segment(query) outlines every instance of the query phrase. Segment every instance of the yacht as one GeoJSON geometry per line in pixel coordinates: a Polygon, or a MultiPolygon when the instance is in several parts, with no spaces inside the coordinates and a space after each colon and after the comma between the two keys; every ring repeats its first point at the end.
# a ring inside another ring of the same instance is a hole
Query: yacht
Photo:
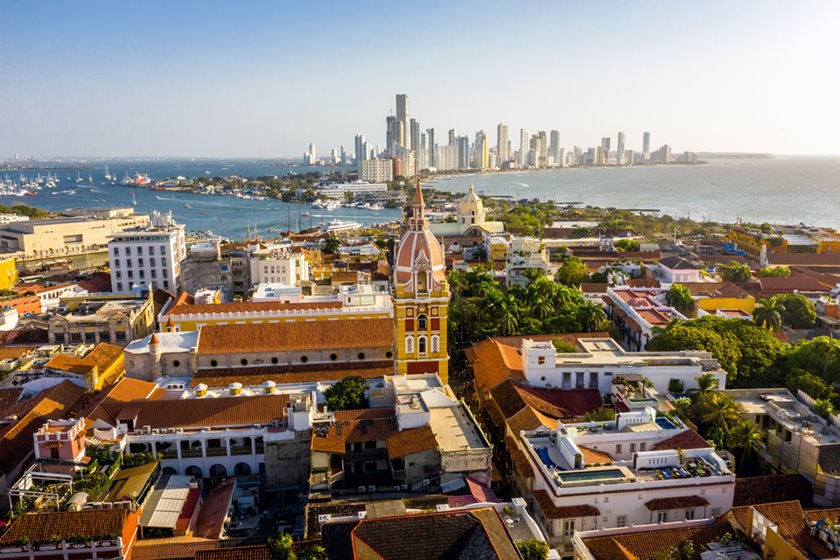
{"type": "Polygon", "coordinates": [[[335,232],[347,231],[361,228],[362,224],[352,221],[344,221],[335,219],[321,226],[322,231],[330,233],[335,232]]]}

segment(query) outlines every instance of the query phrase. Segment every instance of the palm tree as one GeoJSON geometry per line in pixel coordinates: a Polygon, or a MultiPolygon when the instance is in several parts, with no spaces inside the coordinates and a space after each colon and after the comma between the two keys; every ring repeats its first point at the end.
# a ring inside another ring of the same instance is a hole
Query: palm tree
{"type": "Polygon", "coordinates": [[[713,374],[705,373],[695,379],[698,385],[698,395],[704,395],[708,393],[713,389],[717,389],[718,385],[717,379],[713,374]]]}
{"type": "Polygon", "coordinates": [[[503,295],[491,304],[495,312],[495,317],[500,334],[504,336],[511,336],[517,334],[517,328],[519,324],[519,304],[513,295],[508,293],[503,295]]]}
{"type": "Polygon", "coordinates": [[[715,391],[704,395],[702,406],[704,411],[700,419],[705,423],[711,425],[712,429],[718,431],[724,442],[730,437],[731,429],[741,418],[743,411],[741,405],[723,393],[715,391]]]}
{"type": "Polygon", "coordinates": [[[732,427],[727,443],[729,448],[741,448],[741,457],[738,463],[738,467],[742,466],[748,453],[750,454],[760,452],[763,446],[763,434],[754,423],[745,419],[743,419],[732,427]]]}
{"type": "Polygon", "coordinates": [[[665,300],[668,305],[676,309],[680,312],[684,314],[688,313],[691,309],[694,302],[690,292],[684,285],[678,283],[674,283],[665,296],[665,300]]]}
{"type": "Polygon", "coordinates": [[[577,315],[577,319],[580,324],[582,330],[586,332],[594,332],[606,319],[606,315],[604,311],[603,306],[591,300],[587,299],[578,306],[577,315]]]}
{"type": "Polygon", "coordinates": [[[784,310],[784,306],[773,298],[768,299],[760,299],[753,313],[753,319],[755,324],[762,327],[767,328],[772,331],[778,330],[781,326],[782,322],[782,318],[781,314],[784,310]]]}

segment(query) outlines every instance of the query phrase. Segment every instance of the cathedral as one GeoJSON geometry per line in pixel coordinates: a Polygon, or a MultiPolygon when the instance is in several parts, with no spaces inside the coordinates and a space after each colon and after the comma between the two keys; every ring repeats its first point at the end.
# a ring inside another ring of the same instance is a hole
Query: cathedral
{"type": "Polygon", "coordinates": [[[437,373],[444,383],[448,383],[447,317],[450,292],[447,284],[445,259],[443,246],[429,229],[421,187],[417,181],[411,211],[407,219],[406,229],[396,248],[394,263],[392,295],[395,326],[395,373],[400,375],[413,374],[437,373]]]}

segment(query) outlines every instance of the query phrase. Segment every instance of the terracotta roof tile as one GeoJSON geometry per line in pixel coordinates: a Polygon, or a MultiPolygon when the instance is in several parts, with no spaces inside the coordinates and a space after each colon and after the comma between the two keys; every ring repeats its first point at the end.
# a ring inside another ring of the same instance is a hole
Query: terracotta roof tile
{"type": "Polygon", "coordinates": [[[58,354],[49,360],[44,367],[49,369],[66,372],[78,375],[85,375],[91,372],[95,366],[82,358],[62,354],[58,354]]]}
{"type": "Polygon", "coordinates": [[[106,343],[100,343],[90,352],[83,359],[97,366],[102,370],[112,366],[123,354],[123,348],[119,346],[106,343]]]}
{"type": "Polygon", "coordinates": [[[705,525],[687,528],[657,530],[622,534],[613,536],[586,538],[583,542],[595,560],[643,560],[651,558],[664,551],[681,545],[686,542],[692,542],[696,549],[713,541],[717,541],[727,533],[732,533],[732,528],[726,523],[717,523],[712,525],[705,525]]]}
{"type": "Polygon", "coordinates": [[[527,406],[531,407],[548,416],[558,419],[578,418],[602,405],[602,399],[597,389],[552,389],[533,387],[526,384],[511,380],[506,380],[491,390],[490,394],[497,403],[502,413],[508,418],[520,411],[527,406]]]}
{"type": "Polygon", "coordinates": [[[695,495],[689,496],[678,496],[653,499],[648,501],[644,504],[647,509],[651,511],[692,508],[706,506],[710,503],[703,497],[695,495]]]}
{"type": "Polygon", "coordinates": [[[0,544],[13,542],[23,538],[28,538],[30,542],[35,543],[47,541],[55,537],[68,538],[78,535],[84,535],[100,539],[112,534],[120,536],[123,532],[125,524],[130,514],[128,510],[120,508],[113,509],[93,509],[74,512],[32,513],[23,515],[13,522],[8,530],[0,539],[0,544]]]}
{"type": "Polygon", "coordinates": [[[547,491],[543,490],[535,490],[533,493],[537,504],[545,517],[549,519],[565,519],[600,516],[600,510],[594,506],[588,504],[584,504],[569,506],[556,506],[551,499],[547,491]]]}
{"type": "Polygon", "coordinates": [[[19,387],[11,387],[9,388],[0,388],[0,417],[6,417],[11,410],[15,406],[23,391],[23,388],[19,387]]]}
{"type": "Polygon", "coordinates": [[[242,368],[202,368],[197,370],[193,377],[192,385],[203,383],[209,386],[225,386],[234,381],[240,382],[244,385],[257,385],[267,380],[271,380],[277,383],[294,383],[310,381],[325,381],[341,379],[350,376],[359,376],[367,379],[371,379],[393,374],[393,360],[374,361],[349,363],[276,365],[242,368]]]}
{"type": "Polygon", "coordinates": [[[230,547],[220,548],[213,550],[207,550],[197,551],[195,555],[195,560],[273,560],[268,545],[254,545],[252,546],[230,547]]]}
{"type": "Polygon", "coordinates": [[[209,325],[202,328],[199,338],[197,355],[245,352],[276,352],[310,350],[360,348],[394,346],[394,328],[392,319],[356,319],[333,321],[328,323],[315,321],[267,324],[209,325]]]}
{"type": "Polygon", "coordinates": [[[714,447],[709,443],[696,432],[690,429],[686,430],[668,439],[662,441],[653,446],[652,450],[700,449],[714,447]]]}
{"type": "Polygon", "coordinates": [[[19,402],[9,411],[9,415],[17,416],[18,420],[11,425],[0,430],[0,447],[3,451],[0,455],[0,473],[9,473],[33,452],[32,446],[33,434],[40,429],[46,420],[64,418],[82,397],[85,390],[70,381],[63,381],[58,384],[42,391],[35,396],[27,400],[19,402]]]}
{"type": "Polygon", "coordinates": [[[0,347],[0,361],[9,360],[16,360],[21,358],[29,354],[36,349],[33,347],[24,347],[0,347]]]}
{"type": "Polygon", "coordinates": [[[534,478],[534,469],[524,452],[519,447],[514,439],[510,436],[505,436],[505,442],[508,455],[509,455],[514,466],[521,476],[528,478],[534,478]]]}
{"type": "Polygon", "coordinates": [[[271,302],[236,302],[216,304],[187,304],[179,299],[165,315],[170,316],[175,316],[189,314],[210,314],[245,313],[302,310],[333,309],[339,309],[343,307],[343,302],[309,302],[293,303],[271,302]]]}
{"type": "Polygon", "coordinates": [[[436,449],[437,443],[434,433],[429,426],[424,426],[416,428],[399,431],[392,434],[387,438],[386,442],[389,458],[398,458],[413,454],[436,449]]]}
{"type": "Polygon", "coordinates": [[[361,540],[383,558],[459,558],[512,559],[521,558],[517,548],[495,508],[479,508],[473,510],[458,512],[440,512],[361,520],[352,531],[352,538],[361,540]]]}
{"type": "Polygon", "coordinates": [[[311,444],[311,451],[345,454],[347,444],[378,441],[385,442],[397,429],[393,410],[389,408],[376,409],[344,410],[335,412],[335,422],[330,426],[325,434],[313,433],[311,444]]]}
{"type": "Polygon", "coordinates": [[[810,482],[799,474],[790,474],[788,475],[774,475],[755,477],[740,477],[736,479],[733,506],[742,506],[756,504],[796,500],[810,505],[813,491],[810,482]]]}
{"type": "MultiPolygon", "coordinates": [[[[243,426],[259,424],[268,424],[275,420],[283,420],[286,415],[286,405],[289,399],[288,395],[262,395],[258,397],[225,397],[205,399],[159,400],[154,401],[142,400],[129,403],[128,408],[137,409],[137,427],[148,426],[152,428],[171,428],[175,427],[188,428],[243,426]]],[[[120,409],[125,410],[127,406],[123,405],[120,409]]]]}

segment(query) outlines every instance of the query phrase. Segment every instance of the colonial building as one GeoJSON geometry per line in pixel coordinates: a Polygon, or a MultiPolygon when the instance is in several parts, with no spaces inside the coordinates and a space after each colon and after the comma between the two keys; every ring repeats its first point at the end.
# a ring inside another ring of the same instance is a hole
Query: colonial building
{"type": "Polygon", "coordinates": [[[471,182],[468,192],[458,204],[456,222],[436,222],[429,225],[431,232],[442,239],[447,247],[459,246],[464,247],[476,246],[482,244],[486,234],[499,234],[505,231],[504,222],[486,221],[486,212],[481,199],[475,192],[474,187],[471,182]]]}
{"type": "Polygon", "coordinates": [[[48,327],[50,344],[104,342],[120,345],[149,334],[154,329],[154,308],[151,289],[140,297],[134,297],[130,294],[116,294],[70,297],[61,299],[62,304],[57,313],[50,317],[48,327]]]}
{"type": "Polygon", "coordinates": [[[393,310],[396,329],[396,373],[401,374],[436,373],[448,384],[447,316],[450,293],[447,282],[443,247],[429,229],[422,192],[418,180],[410,216],[407,220],[407,228],[397,247],[394,262],[394,278],[392,290],[393,310]]]}

